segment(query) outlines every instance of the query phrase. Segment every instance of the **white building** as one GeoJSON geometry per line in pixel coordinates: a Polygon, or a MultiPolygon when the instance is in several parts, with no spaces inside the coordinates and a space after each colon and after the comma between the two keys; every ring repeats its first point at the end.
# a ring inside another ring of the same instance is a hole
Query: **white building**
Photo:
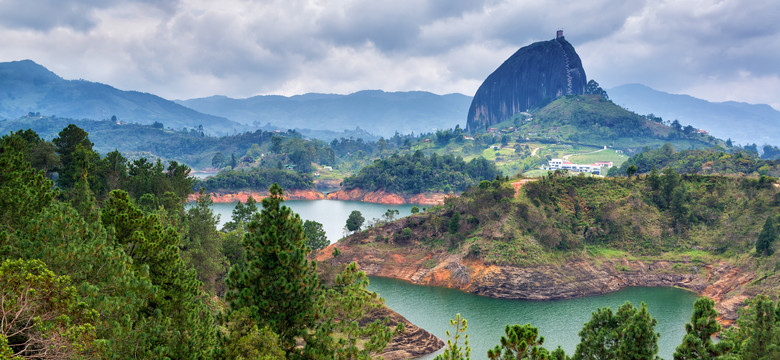
{"type": "Polygon", "coordinates": [[[563,159],[551,159],[548,163],[548,170],[556,170],[563,169],[575,172],[585,172],[593,174],[600,175],[603,166],[607,165],[602,163],[590,164],[591,165],[583,164],[575,164],[563,159]]]}

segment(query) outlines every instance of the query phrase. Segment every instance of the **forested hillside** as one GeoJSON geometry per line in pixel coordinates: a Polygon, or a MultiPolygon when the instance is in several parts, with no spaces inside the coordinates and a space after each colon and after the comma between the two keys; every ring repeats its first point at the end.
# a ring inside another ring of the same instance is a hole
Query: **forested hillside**
{"type": "MultiPolygon", "coordinates": [[[[739,174],[780,176],[780,160],[763,160],[755,150],[732,148],[728,151],[719,147],[707,149],[695,149],[678,151],[669,143],[657,149],[647,150],[631,157],[619,167],[610,168],[609,176],[625,175],[628,168],[634,166],[637,173],[649,173],[654,168],[660,170],[669,167],[680,173],[693,174],[708,174],[731,175],[739,174]]],[[[764,155],[772,155],[774,147],[766,147],[764,155]]]]}
{"type": "Polygon", "coordinates": [[[365,166],[355,175],[346,178],[342,183],[343,188],[348,190],[358,188],[368,191],[384,190],[389,192],[409,194],[428,192],[459,192],[483,180],[492,179],[500,175],[494,164],[480,157],[473,159],[467,163],[462,158],[449,155],[440,156],[435,153],[426,157],[420,150],[412,154],[400,155],[394,154],[387,158],[376,160],[374,164],[365,166]]]}
{"type": "MultiPolygon", "coordinates": [[[[717,344],[709,339],[720,329],[714,303],[706,297],[696,303],[691,322],[708,326],[705,332],[689,331],[677,349],[678,356],[690,356],[698,351],[741,358],[771,354],[775,349],[755,342],[778,340],[780,324],[775,313],[780,279],[776,270],[780,261],[775,224],[779,221],[780,195],[773,178],[681,175],[668,167],[662,174],[653,172],[645,176],[618,179],[570,176],[559,171],[535,181],[524,179],[513,182],[503,179],[485,181],[465,191],[462,196],[448,199],[443,206],[353,235],[336,245],[345,261],[356,261],[384,276],[394,276],[415,282],[452,287],[484,295],[514,298],[548,299],[602,293],[615,281],[627,287],[651,279],[650,286],[670,286],[677,280],[707,282],[717,268],[725,268],[729,274],[738,274],[745,282],[736,281],[722,291],[739,293],[747,308],[739,312],[738,326],[725,331],[717,344]]],[[[604,358],[651,358],[658,352],[652,316],[647,310],[626,304],[615,313],[610,309],[598,309],[583,327],[574,358],[588,358],[592,353],[611,354],[604,358]],[[641,330],[642,341],[627,341],[619,335],[631,327],[641,330]]],[[[505,339],[488,355],[492,360],[510,352],[518,337],[533,342],[535,351],[548,354],[552,359],[566,359],[563,350],[545,350],[537,329],[529,324],[524,326],[507,326],[505,339]]],[[[718,300],[733,299],[724,294],[716,294],[718,300]]]]}
{"type": "Polygon", "coordinates": [[[209,195],[201,193],[195,206],[185,210],[184,202],[194,183],[187,167],[173,162],[167,167],[143,158],[129,162],[117,151],[102,157],[95,152],[88,133],[71,124],[49,143],[30,130],[0,137],[0,190],[4,194],[0,199],[0,299],[4,314],[0,334],[0,358],[127,359],[206,359],[283,358],[334,359],[345,353],[365,358],[379,353],[404,326],[397,321],[369,315],[382,305],[376,294],[366,291],[367,278],[353,266],[331,267],[320,279],[314,263],[306,258],[310,251],[301,219],[282,204],[283,190],[274,184],[258,215],[256,205],[234,214],[231,229],[219,231],[209,195]],[[54,170],[59,174],[56,184],[46,176],[54,170]]]}

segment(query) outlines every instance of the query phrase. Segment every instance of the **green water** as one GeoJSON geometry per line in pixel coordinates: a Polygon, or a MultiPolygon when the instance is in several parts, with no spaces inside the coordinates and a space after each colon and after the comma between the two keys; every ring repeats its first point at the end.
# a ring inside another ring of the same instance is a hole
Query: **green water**
{"type": "MultiPolygon", "coordinates": [[[[283,203],[297,213],[304,220],[312,220],[321,223],[330,241],[334,242],[343,237],[346,220],[353,209],[361,212],[367,223],[374,218],[380,218],[389,209],[399,210],[399,214],[396,218],[410,215],[412,205],[393,205],[379,204],[355,201],[327,200],[290,200],[283,203]]],[[[215,213],[220,215],[220,228],[227,222],[231,220],[232,212],[235,207],[236,203],[215,203],[212,207],[215,213]]]]}
{"type": "MultiPolygon", "coordinates": [[[[412,322],[446,341],[445,331],[449,329],[449,320],[458,312],[468,321],[468,331],[472,359],[486,359],[486,351],[498,344],[506,324],[531,324],[538,328],[545,339],[544,345],[549,351],[560,345],[571,357],[579,340],[578,332],[598,307],[610,307],[614,310],[628,300],[637,307],[643,301],[647,304],[651,315],[658,320],[656,331],[660,332],[659,355],[665,359],[672,359],[672,354],[685,333],[684,324],[689,321],[697,294],[676,288],[628,288],[614,293],[598,296],[565,300],[537,302],[488,298],[447,288],[417,285],[394,279],[371,277],[369,289],[378,293],[386,300],[386,304],[412,322]]],[[[432,359],[435,354],[430,354],[419,359],[432,359]]]]}

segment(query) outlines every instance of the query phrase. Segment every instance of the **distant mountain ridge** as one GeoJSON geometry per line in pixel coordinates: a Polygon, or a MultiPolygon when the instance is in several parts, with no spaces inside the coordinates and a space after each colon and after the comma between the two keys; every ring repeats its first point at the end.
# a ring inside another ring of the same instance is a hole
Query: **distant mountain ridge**
{"type": "Polygon", "coordinates": [[[386,92],[379,90],[365,90],[346,95],[313,93],[288,97],[276,95],[263,95],[240,99],[223,96],[215,96],[185,100],[176,100],[177,103],[202,112],[225,117],[244,124],[258,127],[269,124],[276,127],[318,130],[335,130],[352,129],[359,127],[373,134],[385,136],[391,136],[397,131],[401,133],[418,133],[453,128],[457,125],[464,125],[463,114],[467,112],[472,97],[461,94],[439,95],[422,91],[398,92],[386,92]]]}
{"type": "Polygon", "coordinates": [[[537,42],[521,48],[486,78],[477,91],[468,111],[466,130],[473,131],[486,128],[511,118],[518,113],[540,108],[563,95],[579,95],[584,94],[587,82],[586,75],[579,57],[571,44],[565,40],[560,30],[553,40],[537,42]]]}
{"type": "Polygon", "coordinates": [[[640,114],[647,114],[651,113],[670,121],[676,119],[684,125],[690,125],[707,131],[714,136],[725,139],[730,138],[733,142],[741,144],[755,143],[759,145],[767,144],[774,145],[780,145],[780,112],[765,104],[751,104],[731,101],[725,102],[711,102],[686,95],[672,94],[656,90],[641,84],[626,84],[607,90],[610,97],[615,103],[640,114]]]}
{"type": "Polygon", "coordinates": [[[0,119],[17,119],[31,112],[70,118],[99,120],[110,118],[115,115],[120,121],[147,124],[162,122],[164,126],[178,129],[185,128],[196,128],[201,125],[207,130],[218,134],[230,133],[242,126],[225,118],[201,113],[155,95],[133,91],[124,91],[104,84],[82,80],[66,80],[31,60],[0,63],[0,119]]]}

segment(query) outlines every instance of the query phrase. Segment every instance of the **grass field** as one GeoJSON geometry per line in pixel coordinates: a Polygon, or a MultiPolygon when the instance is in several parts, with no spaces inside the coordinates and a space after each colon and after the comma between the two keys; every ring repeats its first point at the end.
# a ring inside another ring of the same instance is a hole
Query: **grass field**
{"type": "Polygon", "coordinates": [[[573,155],[568,158],[572,163],[585,164],[590,164],[599,161],[612,161],[615,166],[619,166],[629,158],[629,157],[623,154],[618,154],[615,150],[611,149],[604,149],[597,152],[586,154],[573,155]]]}

